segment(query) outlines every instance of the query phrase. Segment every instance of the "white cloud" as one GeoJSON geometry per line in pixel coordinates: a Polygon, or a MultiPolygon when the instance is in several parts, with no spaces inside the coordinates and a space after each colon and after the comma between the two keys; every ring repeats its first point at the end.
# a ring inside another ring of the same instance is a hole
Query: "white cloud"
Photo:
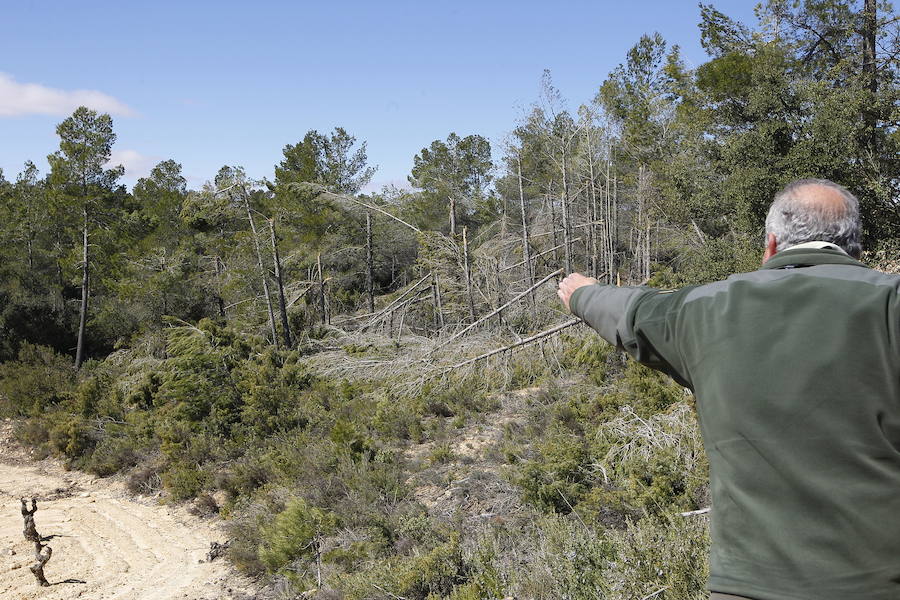
{"type": "Polygon", "coordinates": [[[110,168],[121,165],[125,168],[125,176],[126,178],[135,180],[142,177],[148,176],[153,167],[159,162],[157,157],[143,155],[136,151],[131,149],[123,150],[112,150],[110,160],[106,163],[105,168],[110,168]]]}
{"type": "Polygon", "coordinates": [[[33,83],[19,83],[6,73],[0,73],[0,117],[11,117],[31,114],[68,115],[81,105],[98,111],[123,116],[135,116],[136,112],[124,103],[108,95],[96,90],[60,90],[33,83]]]}

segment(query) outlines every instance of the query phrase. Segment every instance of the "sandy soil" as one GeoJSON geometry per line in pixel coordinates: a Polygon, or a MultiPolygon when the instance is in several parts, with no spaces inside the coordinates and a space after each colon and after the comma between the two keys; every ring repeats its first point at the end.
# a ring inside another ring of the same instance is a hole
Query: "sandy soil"
{"type": "Polygon", "coordinates": [[[78,598],[85,600],[249,599],[253,597],[251,583],[233,572],[223,557],[206,563],[206,555],[213,541],[224,542],[225,536],[216,520],[195,518],[186,508],[161,505],[154,499],[131,497],[120,482],[65,470],[54,460],[35,462],[11,440],[11,422],[0,422],[0,600],[50,600],[78,598]],[[54,554],[44,569],[51,587],[40,588],[28,567],[34,562],[33,545],[23,539],[19,497],[33,497],[39,501],[35,519],[38,532],[49,539],[54,554]]]}

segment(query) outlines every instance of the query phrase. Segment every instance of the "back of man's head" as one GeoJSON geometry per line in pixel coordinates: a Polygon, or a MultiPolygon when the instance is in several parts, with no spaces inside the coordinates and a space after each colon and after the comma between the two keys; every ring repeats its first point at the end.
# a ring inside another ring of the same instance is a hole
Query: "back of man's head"
{"type": "Polygon", "coordinates": [[[766,234],[774,234],[779,252],[793,245],[813,241],[823,241],[832,243],[840,247],[852,257],[859,257],[861,249],[858,199],[844,187],[831,181],[823,179],[802,179],[790,183],[776,195],[766,218],[766,234]]]}

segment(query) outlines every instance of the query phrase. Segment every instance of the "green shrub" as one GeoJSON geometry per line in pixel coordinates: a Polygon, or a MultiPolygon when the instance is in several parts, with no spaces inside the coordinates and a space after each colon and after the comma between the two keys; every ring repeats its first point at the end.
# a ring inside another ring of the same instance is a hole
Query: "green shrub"
{"type": "Polygon", "coordinates": [[[215,486],[229,493],[232,499],[250,496],[254,491],[268,483],[272,482],[277,476],[264,461],[258,449],[251,449],[247,454],[233,463],[216,477],[215,486]]]}
{"type": "Polygon", "coordinates": [[[51,448],[71,460],[80,458],[92,448],[96,442],[92,435],[89,423],[79,416],[57,413],[54,417],[54,422],[49,431],[49,443],[51,448]]]}
{"type": "Polygon", "coordinates": [[[415,399],[422,401],[424,414],[442,417],[451,417],[473,413],[482,413],[494,410],[499,406],[495,397],[488,393],[488,385],[482,377],[475,375],[463,376],[450,373],[441,378],[428,381],[423,385],[415,399]]]}
{"type": "Polygon", "coordinates": [[[463,557],[458,533],[452,533],[448,540],[421,554],[405,557],[393,557],[373,562],[365,569],[350,575],[341,576],[336,579],[334,587],[342,591],[346,600],[363,600],[372,598],[373,590],[385,590],[376,597],[402,597],[411,600],[432,600],[447,597],[458,587],[469,583],[469,567],[463,557]]]}
{"type": "Polygon", "coordinates": [[[558,430],[553,432],[539,444],[537,456],[521,465],[514,482],[522,489],[523,499],[544,510],[565,514],[571,512],[573,506],[578,503],[587,489],[588,481],[587,465],[588,459],[588,448],[581,436],[558,430]]]}
{"type": "Polygon", "coordinates": [[[378,393],[375,402],[375,413],[372,420],[372,427],[388,439],[401,440],[411,439],[416,442],[421,441],[422,432],[421,419],[424,412],[424,402],[419,398],[398,398],[389,391],[378,393]]]}
{"type": "Polygon", "coordinates": [[[592,332],[586,334],[578,335],[571,334],[563,336],[563,365],[573,369],[586,371],[590,381],[596,385],[602,384],[606,378],[610,359],[616,352],[615,348],[598,335],[592,332]]]}
{"type": "Polygon", "coordinates": [[[664,598],[674,600],[702,600],[708,597],[705,588],[708,577],[708,560],[709,544],[707,520],[704,516],[685,517],[664,515],[659,517],[647,518],[631,524],[623,530],[609,534],[616,548],[616,559],[608,574],[609,599],[614,600],[628,600],[645,597],[664,588],[664,598]]]}
{"type": "Polygon", "coordinates": [[[172,466],[162,473],[162,482],[164,486],[171,494],[173,499],[180,501],[192,499],[198,495],[206,486],[209,482],[210,478],[208,474],[203,472],[197,465],[179,463],[172,466]]]}
{"type": "Polygon", "coordinates": [[[71,397],[75,387],[75,375],[71,359],[57,353],[49,347],[33,345],[26,342],[21,345],[18,353],[17,360],[0,364],[0,416],[8,417],[38,415],[48,407],[54,406],[71,397]]]}
{"type": "Polygon", "coordinates": [[[624,382],[627,387],[631,402],[629,402],[641,416],[647,416],[664,411],[670,406],[684,399],[686,395],[685,390],[667,376],[642,365],[634,361],[629,360],[625,369],[624,382]]]}
{"type": "Polygon", "coordinates": [[[473,551],[463,555],[468,567],[468,576],[470,581],[454,588],[448,599],[452,600],[479,600],[485,598],[497,599],[504,598],[508,579],[498,566],[499,559],[503,550],[492,544],[482,543],[476,545],[473,551]]]}
{"type": "Polygon", "coordinates": [[[321,418],[321,407],[312,402],[307,392],[314,384],[315,380],[304,365],[298,362],[297,352],[279,352],[270,348],[261,354],[241,363],[231,374],[240,393],[240,418],[242,423],[254,435],[262,437],[277,431],[285,431],[308,426],[321,418]]]}
{"type": "Polygon", "coordinates": [[[429,461],[432,465],[449,463],[456,457],[449,442],[442,442],[435,445],[430,452],[428,457],[429,461]]]}
{"type": "Polygon", "coordinates": [[[585,513],[603,514],[613,507],[622,513],[659,514],[674,510],[691,510],[699,508],[698,503],[705,500],[708,478],[708,463],[692,408],[687,403],[678,403],[665,412],[643,418],[632,409],[626,408],[622,415],[598,426],[590,442],[591,463],[596,468],[594,480],[598,487],[579,506],[585,513]]]}
{"type": "Polygon", "coordinates": [[[161,467],[158,460],[149,459],[137,465],[129,474],[126,483],[128,490],[135,494],[152,494],[157,492],[162,486],[162,479],[160,475],[161,467]]]}
{"type": "Polygon", "coordinates": [[[263,527],[261,534],[262,542],[259,548],[259,559],[270,572],[277,572],[301,558],[314,559],[321,548],[322,539],[329,534],[337,527],[338,521],[334,514],[309,505],[303,499],[295,498],[290,500],[284,508],[269,525],[263,527]]]}
{"type": "Polygon", "coordinates": [[[127,435],[107,435],[97,444],[92,453],[87,467],[91,471],[102,477],[108,476],[138,464],[142,454],[137,446],[139,441],[127,435]]]}

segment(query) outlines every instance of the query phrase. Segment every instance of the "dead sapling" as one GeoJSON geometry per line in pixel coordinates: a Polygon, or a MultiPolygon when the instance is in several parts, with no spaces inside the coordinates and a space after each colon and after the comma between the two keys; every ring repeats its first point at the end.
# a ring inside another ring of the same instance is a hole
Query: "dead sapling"
{"type": "Polygon", "coordinates": [[[23,534],[26,540],[34,543],[35,547],[35,562],[30,568],[39,584],[43,587],[51,586],[44,574],[44,567],[50,559],[52,555],[52,548],[42,543],[42,539],[36,529],[34,515],[37,510],[36,500],[32,497],[30,510],[25,499],[21,497],[21,510],[24,521],[24,527],[23,534]]]}
{"type": "Polygon", "coordinates": [[[50,560],[52,553],[52,548],[49,546],[42,546],[40,542],[35,542],[35,558],[37,562],[30,567],[31,572],[32,572],[41,586],[46,587],[50,586],[50,584],[45,577],[43,569],[46,563],[50,560]]]}
{"type": "Polygon", "coordinates": [[[220,543],[215,541],[211,542],[209,552],[207,553],[206,560],[207,562],[211,562],[216,559],[222,556],[226,553],[230,546],[230,540],[228,540],[223,543],[220,543]]]}
{"type": "Polygon", "coordinates": [[[21,511],[24,521],[24,526],[23,535],[27,541],[36,542],[40,542],[41,538],[36,529],[34,518],[34,514],[37,510],[36,501],[33,497],[31,500],[31,509],[29,510],[26,500],[21,497],[21,511]]]}

